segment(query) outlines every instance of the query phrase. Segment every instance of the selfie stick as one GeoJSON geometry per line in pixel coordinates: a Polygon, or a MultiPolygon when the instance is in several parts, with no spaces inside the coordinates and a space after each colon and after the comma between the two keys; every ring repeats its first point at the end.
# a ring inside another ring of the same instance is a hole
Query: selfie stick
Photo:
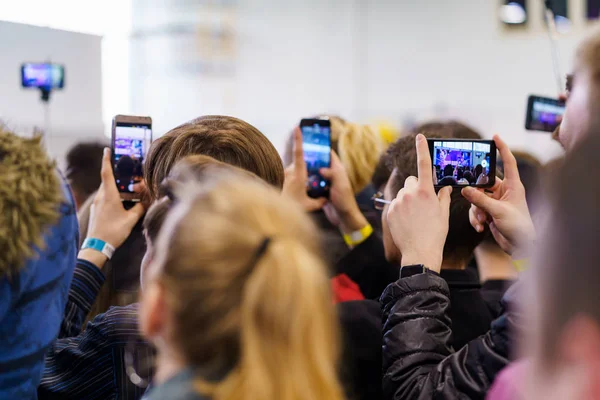
{"type": "Polygon", "coordinates": [[[552,0],[545,0],[545,9],[546,7],[545,15],[551,47],[553,66],[559,95],[565,90],[562,83],[562,76],[560,72],[560,66],[558,49],[557,40],[557,32],[556,28],[555,17],[552,6],[552,0]]]}

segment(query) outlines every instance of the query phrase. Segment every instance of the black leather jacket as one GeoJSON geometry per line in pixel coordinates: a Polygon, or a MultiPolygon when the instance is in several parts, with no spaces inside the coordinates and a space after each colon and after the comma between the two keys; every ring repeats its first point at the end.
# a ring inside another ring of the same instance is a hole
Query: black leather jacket
{"type": "Polygon", "coordinates": [[[449,290],[446,282],[437,274],[430,272],[400,279],[387,287],[380,299],[383,312],[383,384],[384,400],[422,399],[483,399],[498,372],[508,364],[511,345],[514,341],[512,329],[518,316],[516,312],[506,311],[513,301],[518,284],[508,290],[503,299],[504,313],[492,323],[490,331],[455,352],[449,343],[452,336],[452,327],[448,313],[450,305],[449,290]]]}

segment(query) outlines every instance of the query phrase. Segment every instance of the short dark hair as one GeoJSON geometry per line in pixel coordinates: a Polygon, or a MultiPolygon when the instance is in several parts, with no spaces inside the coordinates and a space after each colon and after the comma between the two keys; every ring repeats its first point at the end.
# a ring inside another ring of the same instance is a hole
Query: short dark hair
{"type": "Polygon", "coordinates": [[[100,173],[104,148],[108,146],[99,142],[82,142],[74,145],[68,152],[66,156],[66,170],[65,175],[72,189],[82,196],[81,203],[97,190],[101,182],[101,177],[100,173]]]}
{"type": "Polygon", "coordinates": [[[219,161],[235,166],[253,173],[266,182],[278,188],[283,188],[284,173],[282,161],[277,151],[270,141],[255,127],[242,120],[227,116],[203,116],[179,126],[173,129],[157,140],[151,146],[144,165],[144,178],[151,198],[156,199],[158,195],[158,188],[177,161],[188,155],[201,154],[209,156],[219,161]]]}
{"type": "Polygon", "coordinates": [[[467,139],[471,139],[475,140],[482,139],[482,135],[464,123],[454,120],[448,121],[431,121],[418,125],[411,130],[415,134],[421,133],[430,138],[444,138],[467,139]]]}
{"type": "MultiPolygon", "coordinates": [[[[468,261],[472,256],[474,250],[486,236],[487,232],[479,233],[470,225],[469,216],[470,203],[464,198],[459,189],[454,189],[451,196],[449,232],[445,244],[443,255],[444,260],[448,260],[462,262],[468,261]]],[[[392,193],[396,193],[403,188],[405,180],[410,176],[417,176],[418,172],[417,167],[417,157],[415,143],[415,136],[411,135],[400,139],[395,143],[391,145],[388,151],[389,155],[389,166],[391,170],[396,169],[394,180],[390,180],[387,184],[391,186],[392,193]]]]}
{"type": "MultiPolygon", "coordinates": [[[[411,130],[415,134],[422,133],[428,138],[443,138],[472,139],[477,140],[483,138],[480,134],[467,125],[458,121],[452,120],[447,122],[439,121],[431,121],[418,125],[411,130]]],[[[389,161],[390,157],[390,148],[394,145],[391,145],[385,153],[381,156],[372,178],[372,183],[375,188],[378,189],[385,185],[389,179],[393,168],[393,162],[389,161]]]]}

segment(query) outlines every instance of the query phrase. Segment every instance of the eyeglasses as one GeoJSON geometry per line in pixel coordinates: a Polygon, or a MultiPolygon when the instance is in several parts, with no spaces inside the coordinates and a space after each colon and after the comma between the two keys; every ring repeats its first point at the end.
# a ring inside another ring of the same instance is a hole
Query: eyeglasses
{"type": "Polygon", "coordinates": [[[385,200],[384,197],[383,193],[379,192],[378,192],[372,196],[371,199],[373,203],[375,209],[380,211],[384,209],[385,205],[391,204],[391,201],[385,200]]]}

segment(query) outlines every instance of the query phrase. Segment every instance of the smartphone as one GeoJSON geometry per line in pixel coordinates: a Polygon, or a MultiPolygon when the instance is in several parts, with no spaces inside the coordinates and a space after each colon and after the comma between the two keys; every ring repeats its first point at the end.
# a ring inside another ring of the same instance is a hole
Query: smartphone
{"type": "Polygon", "coordinates": [[[493,140],[435,139],[428,139],[428,143],[433,166],[434,184],[436,188],[447,186],[460,187],[469,186],[483,188],[489,188],[495,184],[496,170],[496,146],[493,140]]]}
{"type": "Polygon", "coordinates": [[[550,132],[554,132],[562,120],[562,117],[565,111],[565,103],[561,100],[533,95],[529,95],[528,101],[525,128],[529,130],[550,132]]]}
{"type": "Polygon", "coordinates": [[[140,201],[139,195],[134,192],[134,185],[141,182],[143,178],[143,164],[152,140],[152,119],[149,117],[118,115],[113,118],[112,133],[111,150],[113,170],[117,187],[123,200],[132,201],[140,201]]]}
{"type": "Polygon", "coordinates": [[[65,74],[64,66],[59,64],[45,63],[23,63],[21,66],[21,79],[22,87],[26,88],[35,87],[33,88],[54,89],[60,89],[64,88],[65,74]]]}
{"type": "Polygon", "coordinates": [[[317,118],[313,119],[302,119],[300,123],[300,128],[302,132],[304,156],[308,171],[307,190],[308,195],[313,198],[328,197],[330,186],[330,182],[321,176],[319,172],[320,168],[329,168],[331,163],[331,125],[328,118],[317,118]]]}

